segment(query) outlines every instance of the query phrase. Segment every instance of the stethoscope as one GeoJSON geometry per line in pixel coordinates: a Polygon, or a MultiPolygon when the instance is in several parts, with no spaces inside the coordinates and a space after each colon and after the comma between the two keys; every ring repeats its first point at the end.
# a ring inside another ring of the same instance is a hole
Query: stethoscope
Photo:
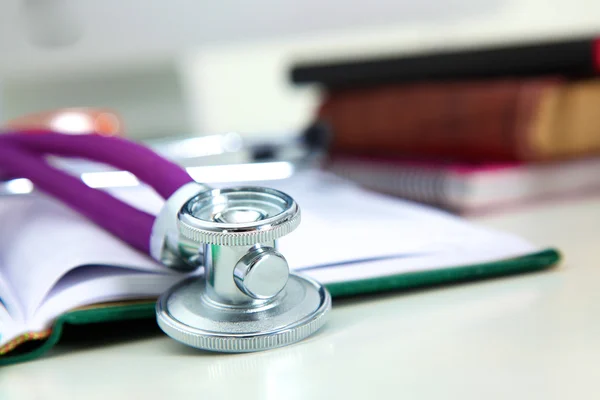
{"type": "Polygon", "coordinates": [[[0,171],[11,176],[29,179],[39,189],[56,198],[133,247],[147,254],[167,267],[188,272],[204,265],[204,276],[186,279],[160,296],[156,305],[157,322],[161,329],[173,339],[193,347],[220,352],[252,352],[283,346],[302,340],[322,327],[331,308],[331,298],[325,288],[317,282],[290,272],[286,258],[277,251],[276,241],[294,230],[300,223],[300,208],[290,196],[275,189],[249,186],[217,189],[195,182],[184,169],[141,145],[124,139],[91,134],[70,135],[46,131],[33,134],[11,133],[0,135],[0,171]],[[106,192],[88,187],[79,179],[53,166],[44,158],[49,155],[70,158],[82,158],[131,172],[166,200],[157,217],[139,210],[113,197],[106,192]]]}

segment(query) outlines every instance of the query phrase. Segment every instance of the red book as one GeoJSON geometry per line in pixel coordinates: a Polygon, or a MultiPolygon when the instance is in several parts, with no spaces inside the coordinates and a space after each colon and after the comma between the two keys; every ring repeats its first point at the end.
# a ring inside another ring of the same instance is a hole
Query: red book
{"type": "Polygon", "coordinates": [[[600,79],[573,81],[552,77],[531,79],[504,79],[485,82],[481,81],[392,85],[364,88],[334,90],[327,95],[318,113],[318,119],[327,123],[333,131],[331,150],[334,154],[344,154],[454,160],[465,162],[482,162],[535,161],[573,158],[600,153],[600,79]]]}

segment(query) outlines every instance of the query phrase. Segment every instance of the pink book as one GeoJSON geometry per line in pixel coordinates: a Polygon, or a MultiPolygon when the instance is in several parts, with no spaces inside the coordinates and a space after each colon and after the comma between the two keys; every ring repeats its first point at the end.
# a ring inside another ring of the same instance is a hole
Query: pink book
{"type": "Polygon", "coordinates": [[[329,161],[327,168],[339,175],[350,179],[370,189],[404,198],[437,206],[461,213],[482,213],[551,199],[574,196],[584,193],[600,191],[600,157],[538,164],[519,163],[479,164],[423,162],[417,161],[336,156],[329,161]]]}

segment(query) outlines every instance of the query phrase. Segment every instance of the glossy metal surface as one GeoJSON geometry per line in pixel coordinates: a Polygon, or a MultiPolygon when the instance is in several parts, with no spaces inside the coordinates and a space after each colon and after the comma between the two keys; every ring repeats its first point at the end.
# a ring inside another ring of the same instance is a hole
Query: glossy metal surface
{"type": "MultiPolygon", "coordinates": [[[[251,305],[256,304],[258,299],[266,299],[271,297],[278,293],[282,288],[280,287],[270,296],[264,296],[258,297],[250,295],[235,279],[235,272],[237,267],[249,258],[256,255],[257,246],[222,246],[206,244],[204,250],[206,289],[208,296],[215,302],[223,304],[251,305]]],[[[279,283],[277,279],[274,283],[269,279],[263,284],[266,286],[272,286],[279,283]]],[[[281,272],[276,265],[274,270],[270,267],[270,271],[277,275],[281,272]]],[[[266,247],[271,248],[276,244],[273,242],[262,244],[266,247]]],[[[285,266],[286,279],[287,279],[288,269],[286,261],[285,266]]]]}
{"type": "Polygon", "coordinates": [[[286,194],[280,191],[268,188],[256,187],[233,187],[235,188],[216,189],[199,194],[185,204],[178,216],[180,233],[185,238],[196,242],[212,244],[223,246],[252,246],[256,244],[271,242],[293,231],[300,223],[300,209],[294,200],[286,194]]]}
{"type": "Polygon", "coordinates": [[[326,321],[327,315],[331,307],[331,299],[327,291],[319,284],[307,278],[291,275],[285,288],[275,298],[253,306],[239,305],[215,304],[205,287],[205,281],[200,278],[194,278],[183,282],[162,295],[157,304],[157,321],[162,330],[173,338],[187,345],[207,350],[222,352],[254,352],[284,346],[301,340],[317,331],[326,321]]]}
{"type": "Polygon", "coordinates": [[[250,251],[239,260],[234,269],[233,274],[235,283],[239,289],[247,295],[258,300],[271,298],[277,295],[285,286],[287,282],[289,274],[289,267],[285,258],[277,251],[273,247],[263,246],[256,246],[258,247],[250,251]]]}
{"type": "Polygon", "coordinates": [[[264,350],[296,342],[312,334],[322,326],[331,307],[330,296],[323,286],[313,281],[297,276],[290,277],[288,264],[284,256],[277,252],[275,240],[295,229],[300,222],[300,209],[291,197],[282,192],[270,188],[240,187],[236,188],[208,190],[198,194],[185,203],[178,214],[179,238],[201,247],[205,272],[204,276],[177,286],[162,295],[157,304],[157,320],[163,331],[176,340],[191,346],[214,351],[233,352],[246,352],[264,350]]]}

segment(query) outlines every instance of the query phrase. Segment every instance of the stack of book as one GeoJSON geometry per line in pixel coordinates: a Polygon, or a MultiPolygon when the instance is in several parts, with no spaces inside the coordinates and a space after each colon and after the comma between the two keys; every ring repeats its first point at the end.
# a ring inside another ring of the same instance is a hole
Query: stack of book
{"type": "Polygon", "coordinates": [[[600,189],[600,43],[593,37],[568,40],[385,58],[297,64],[291,72],[294,83],[319,83],[327,89],[316,119],[329,125],[333,132],[329,168],[372,189],[436,205],[462,213],[486,211],[545,199],[576,195],[600,189]]]}

